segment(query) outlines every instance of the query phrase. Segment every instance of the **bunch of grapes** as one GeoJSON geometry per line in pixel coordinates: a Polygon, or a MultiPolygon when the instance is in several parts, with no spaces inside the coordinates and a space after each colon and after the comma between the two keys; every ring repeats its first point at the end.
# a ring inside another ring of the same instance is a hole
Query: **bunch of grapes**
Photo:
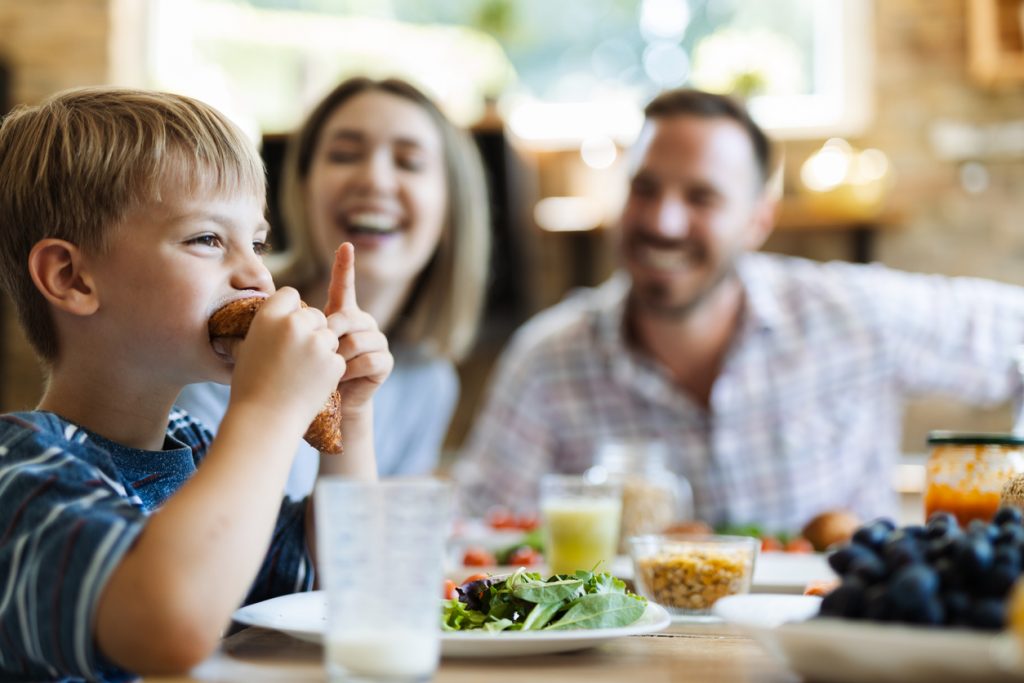
{"type": "Polygon", "coordinates": [[[924,526],[915,525],[898,528],[889,520],[881,519],[857,529],[850,544],[830,555],[829,563],[842,578],[841,585],[823,598],[821,616],[897,622],[934,626],[952,626],[991,630],[1004,628],[1006,621],[1008,593],[1024,567],[1024,527],[1021,510],[1005,506],[997,512],[990,524],[976,519],[962,529],[953,514],[935,513],[924,526]]]}

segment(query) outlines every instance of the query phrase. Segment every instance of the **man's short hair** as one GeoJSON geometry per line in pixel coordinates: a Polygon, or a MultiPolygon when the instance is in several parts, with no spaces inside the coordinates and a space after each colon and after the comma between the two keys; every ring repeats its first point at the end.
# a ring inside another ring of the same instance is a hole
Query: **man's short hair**
{"type": "Polygon", "coordinates": [[[645,118],[649,120],[673,116],[692,116],[704,118],[726,118],[735,121],[746,131],[751,141],[760,174],[763,182],[767,182],[773,172],[772,146],[768,137],[751,117],[745,107],[739,102],[727,96],[688,88],[681,88],[666,91],[655,97],[644,109],[645,118]]]}
{"type": "Polygon", "coordinates": [[[186,192],[218,191],[248,193],[265,200],[265,172],[257,150],[240,129],[211,107],[191,98],[166,93],[106,87],[89,87],[60,92],[38,105],[17,107],[0,123],[0,282],[12,300],[29,342],[47,365],[57,358],[58,344],[49,306],[30,278],[27,266],[30,250],[43,238],[63,239],[86,251],[102,254],[109,245],[111,232],[131,209],[160,198],[161,192],[177,182],[186,192]]]}

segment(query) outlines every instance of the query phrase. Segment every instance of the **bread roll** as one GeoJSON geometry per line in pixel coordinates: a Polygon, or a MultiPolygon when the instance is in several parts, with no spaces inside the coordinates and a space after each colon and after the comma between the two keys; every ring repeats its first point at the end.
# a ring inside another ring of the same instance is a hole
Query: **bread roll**
{"type": "MultiPolygon", "coordinates": [[[[211,339],[216,338],[230,338],[243,339],[247,334],[253,318],[265,301],[265,297],[248,297],[230,302],[213,313],[209,321],[208,328],[211,339]]],[[[331,453],[340,453],[343,449],[341,430],[340,395],[336,389],[331,394],[324,406],[315,418],[305,433],[304,438],[309,444],[320,452],[331,453]]]]}
{"type": "Polygon", "coordinates": [[[824,551],[834,545],[848,542],[854,532],[860,525],[860,520],[853,514],[845,510],[832,510],[820,514],[813,518],[802,530],[802,535],[809,540],[816,551],[824,551]]]}

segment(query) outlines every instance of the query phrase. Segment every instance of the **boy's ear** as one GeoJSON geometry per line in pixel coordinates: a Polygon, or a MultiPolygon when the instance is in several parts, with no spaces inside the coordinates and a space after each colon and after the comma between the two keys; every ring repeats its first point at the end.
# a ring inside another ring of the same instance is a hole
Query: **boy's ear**
{"type": "Polygon", "coordinates": [[[83,268],[84,260],[80,249],[75,245],[64,240],[49,238],[36,242],[29,255],[28,264],[30,275],[35,285],[48,302],[59,309],[75,315],[85,316],[93,313],[99,308],[99,301],[92,278],[83,268]]]}

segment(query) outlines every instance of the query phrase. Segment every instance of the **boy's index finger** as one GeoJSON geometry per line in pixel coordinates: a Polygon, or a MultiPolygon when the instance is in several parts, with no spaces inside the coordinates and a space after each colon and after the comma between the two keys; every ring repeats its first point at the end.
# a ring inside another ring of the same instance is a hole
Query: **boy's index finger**
{"type": "Polygon", "coordinates": [[[358,309],[355,287],[355,259],[354,246],[348,242],[344,242],[338,249],[335,254],[325,310],[325,314],[329,315],[344,309],[358,309]]]}

